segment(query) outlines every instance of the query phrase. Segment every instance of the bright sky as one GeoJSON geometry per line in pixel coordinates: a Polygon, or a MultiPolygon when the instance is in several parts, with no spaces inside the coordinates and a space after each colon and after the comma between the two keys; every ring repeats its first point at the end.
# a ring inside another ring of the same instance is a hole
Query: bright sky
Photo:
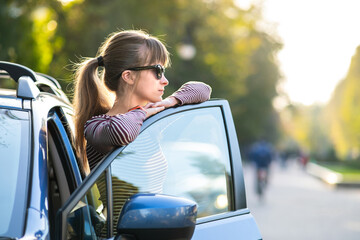
{"type": "MultiPolygon", "coordinates": [[[[280,63],[280,67],[285,79],[283,89],[289,96],[292,101],[299,102],[307,105],[317,102],[327,102],[338,82],[346,76],[350,64],[351,58],[355,53],[356,48],[360,45],[360,0],[263,0],[263,14],[265,19],[273,23],[277,26],[277,32],[281,39],[284,45],[278,56],[280,63]]],[[[237,0],[240,6],[246,7],[250,2],[259,2],[259,0],[237,0]]]]}

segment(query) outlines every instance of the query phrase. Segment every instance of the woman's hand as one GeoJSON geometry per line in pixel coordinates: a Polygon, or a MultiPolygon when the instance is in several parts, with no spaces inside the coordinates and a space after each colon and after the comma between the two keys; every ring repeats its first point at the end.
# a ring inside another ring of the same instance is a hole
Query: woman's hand
{"type": "Polygon", "coordinates": [[[155,114],[164,110],[165,108],[164,106],[156,107],[155,108],[154,103],[148,103],[148,104],[143,107],[143,108],[146,112],[146,118],[147,118],[155,114]]]}
{"type": "Polygon", "coordinates": [[[174,97],[172,96],[169,97],[161,101],[154,103],[149,103],[143,107],[144,109],[147,113],[147,118],[159,112],[165,110],[163,109],[168,108],[180,103],[180,101],[174,97]]]}
{"type": "Polygon", "coordinates": [[[166,108],[168,108],[176,105],[180,103],[180,101],[174,97],[172,96],[169,97],[161,101],[157,102],[152,105],[152,107],[162,107],[162,106],[166,108]]]}

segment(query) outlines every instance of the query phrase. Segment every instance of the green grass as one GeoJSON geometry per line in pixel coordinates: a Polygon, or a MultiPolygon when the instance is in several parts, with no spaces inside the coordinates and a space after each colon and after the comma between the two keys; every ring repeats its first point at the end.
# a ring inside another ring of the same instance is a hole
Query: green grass
{"type": "Polygon", "coordinates": [[[360,182],[360,169],[357,165],[341,163],[321,163],[319,164],[327,168],[331,170],[339,173],[343,175],[343,182],[360,182]]]}

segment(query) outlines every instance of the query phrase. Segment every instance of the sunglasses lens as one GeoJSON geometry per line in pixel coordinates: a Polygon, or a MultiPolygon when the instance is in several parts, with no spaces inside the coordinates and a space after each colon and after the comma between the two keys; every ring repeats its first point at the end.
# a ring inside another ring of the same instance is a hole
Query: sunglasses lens
{"type": "Polygon", "coordinates": [[[157,79],[161,79],[163,74],[165,71],[165,69],[160,65],[156,65],[156,73],[157,79]]]}

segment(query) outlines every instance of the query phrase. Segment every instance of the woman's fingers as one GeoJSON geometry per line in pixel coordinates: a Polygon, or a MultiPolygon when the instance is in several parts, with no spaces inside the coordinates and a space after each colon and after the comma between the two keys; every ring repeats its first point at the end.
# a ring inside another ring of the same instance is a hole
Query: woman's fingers
{"type": "Polygon", "coordinates": [[[154,103],[150,103],[152,102],[148,103],[142,108],[147,109],[153,107],[154,103]]]}
{"type": "Polygon", "coordinates": [[[163,106],[167,108],[169,107],[176,106],[174,105],[178,104],[178,100],[174,97],[170,96],[172,97],[169,97],[159,102],[154,103],[152,106],[153,107],[158,107],[163,106]]]}
{"type": "Polygon", "coordinates": [[[166,100],[162,100],[162,101],[154,103],[153,103],[152,107],[157,107],[164,106],[165,108],[164,101],[166,100]]]}
{"type": "Polygon", "coordinates": [[[163,109],[168,108],[174,106],[179,103],[179,100],[178,100],[174,97],[171,96],[161,101],[154,103],[149,103],[147,104],[143,107],[147,113],[147,117],[149,117],[159,112],[165,110],[163,109]]]}

